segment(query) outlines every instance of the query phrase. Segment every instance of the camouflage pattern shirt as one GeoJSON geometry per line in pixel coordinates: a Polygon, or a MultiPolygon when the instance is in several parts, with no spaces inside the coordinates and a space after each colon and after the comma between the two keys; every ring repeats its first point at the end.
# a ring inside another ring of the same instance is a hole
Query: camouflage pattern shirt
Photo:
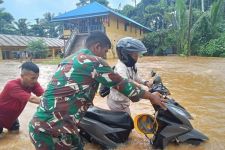
{"type": "Polygon", "coordinates": [[[50,81],[39,106],[32,120],[31,119],[31,124],[36,131],[45,132],[53,136],[59,136],[62,134],[77,134],[77,125],[90,105],[91,105],[95,95],[98,88],[99,83],[109,87],[113,87],[122,93],[127,96],[132,100],[138,101],[144,93],[144,91],[138,87],[124,79],[116,73],[114,73],[110,66],[107,64],[105,60],[95,55],[91,51],[87,49],[83,49],[64,59],[59,65],[55,73],[50,81]]]}

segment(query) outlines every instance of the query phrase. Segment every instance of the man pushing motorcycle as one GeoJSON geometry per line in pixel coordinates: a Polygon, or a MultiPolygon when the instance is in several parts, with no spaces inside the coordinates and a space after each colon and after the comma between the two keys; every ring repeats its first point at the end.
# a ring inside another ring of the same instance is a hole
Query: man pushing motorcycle
{"type": "Polygon", "coordinates": [[[29,129],[30,137],[36,149],[83,149],[83,148],[77,127],[88,108],[92,103],[97,90],[100,83],[106,86],[115,88],[117,90],[127,96],[132,100],[136,100],[145,99],[150,100],[151,103],[161,106],[162,108],[166,108],[163,99],[144,90],[137,86],[132,82],[130,82],[126,79],[122,78],[119,74],[115,73],[103,58],[106,58],[106,54],[111,47],[111,43],[108,37],[102,32],[92,32],[87,38],[85,44],[86,48],[78,51],[65,59],[59,64],[57,69],[48,85],[46,90],[42,97],[41,102],[29,125],[29,129]]]}

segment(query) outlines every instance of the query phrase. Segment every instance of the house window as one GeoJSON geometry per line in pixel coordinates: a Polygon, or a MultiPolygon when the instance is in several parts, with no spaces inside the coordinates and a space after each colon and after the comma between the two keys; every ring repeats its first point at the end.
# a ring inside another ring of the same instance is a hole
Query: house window
{"type": "Polygon", "coordinates": [[[108,27],[110,27],[110,18],[108,18],[108,27]]]}
{"type": "Polygon", "coordinates": [[[127,29],[129,25],[129,23],[125,23],[124,26],[124,31],[127,31],[127,29]]]}
{"type": "Polygon", "coordinates": [[[140,27],[140,35],[142,35],[142,31],[140,27]]]}
{"type": "Polygon", "coordinates": [[[106,16],[102,18],[102,22],[106,25],[108,25],[109,28],[110,24],[110,20],[109,16],[106,16]]]}

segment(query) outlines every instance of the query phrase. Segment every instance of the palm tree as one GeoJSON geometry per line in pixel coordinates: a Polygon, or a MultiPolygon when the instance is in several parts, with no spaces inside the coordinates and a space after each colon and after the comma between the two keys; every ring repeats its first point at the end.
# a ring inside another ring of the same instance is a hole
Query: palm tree
{"type": "Polygon", "coordinates": [[[31,30],[30,28],[31,32],[32,37],[33,36],[37,36],[44,37],[45,35],[44,28],[42,24],[41,23],[40,19],[38,18],[34,19],[36,20],[36,24],[31,25],[31,30]]]}
{"type": "Polygon", "coordinates": [[[29,23],[25,22],[28,20],[24,18],[19,19],[17,22],[14,22],[16,26],[16,31],[17,29],[18,34],[23,35],[28,35],[29,31],[28,27],[29,25],[29,23]]]}
{"type": "Polygon", "coordinates": [[[186,39],[186,35],[187,27],[188,22],[186,13],[186,6],[184,1],[182,0],[177,0],[175,5],[176,13],[176,20],[177,32],[178,36],[177,37],[177,43],[178,51],[180,52],[185,51],[186,41],[187,43],[186,39]]]}

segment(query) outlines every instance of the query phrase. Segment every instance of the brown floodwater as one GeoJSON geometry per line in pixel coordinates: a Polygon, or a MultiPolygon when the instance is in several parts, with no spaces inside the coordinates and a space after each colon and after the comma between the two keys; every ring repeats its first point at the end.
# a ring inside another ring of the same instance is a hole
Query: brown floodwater
{"type": "MultiPolygon", "coordinates": [[[[183,144],[178,145],[170,144],[167,147],[168,150],[180,149],[185,150],[191,149],[196,150],[225,150],[225,58],[213,58],[191,57],[187,58],[183,57],[169,56],[171,57],[142,57],[139,61],[138,65],[140,74],[144,78],[150,80],[150,72],[153,68],[161,76],[165,85],[167,86],[171,93],[173,98],[181,104],[191,113],[194,118],[191,122],[195,129],[201,131],[209,137],[209,141],[198,146],[183,144]]],[[[15,150],[32,150],[34,148],[30,141],[28,133],[28,123],[37,107],[35,104],[28,103],[22,114],[19,117],[21,126],[21,130],[19,134],[11,134],[4,130],[4,137],[0,139],[0,150],[12,149],[15,150]]],[[[145,137],[134,130],[130,136],[129,141],[125,144],[118,146],[117,150],[123,150],[152,149],[148,141],[145,137]]],[[[16,62],[4,62],[0,62],[0,90],[2,89],[7,80],[16,78],[19,74],[19,69],[20,63],[16,62]]],[[[152,114],[153,110],[150,103],[148,101],[142,100],[140,102],[131,104],[132,116],[143,113],[148,113],[152,114]]],[[[39,81],[45,88],[57,65],[39,65],[41,70],[39,81]]],[[[107,107],[105,99],[101,98],[97,95],[94,101],[94,105],[108,109],[107,107]]],[[[96,150],[100,148],[92,144],[87,144],[84,148],[89,150],[90,149],[96,150]]],[[[112,66],[116,63],[116,60],[108,60],[112,66]]]]}

